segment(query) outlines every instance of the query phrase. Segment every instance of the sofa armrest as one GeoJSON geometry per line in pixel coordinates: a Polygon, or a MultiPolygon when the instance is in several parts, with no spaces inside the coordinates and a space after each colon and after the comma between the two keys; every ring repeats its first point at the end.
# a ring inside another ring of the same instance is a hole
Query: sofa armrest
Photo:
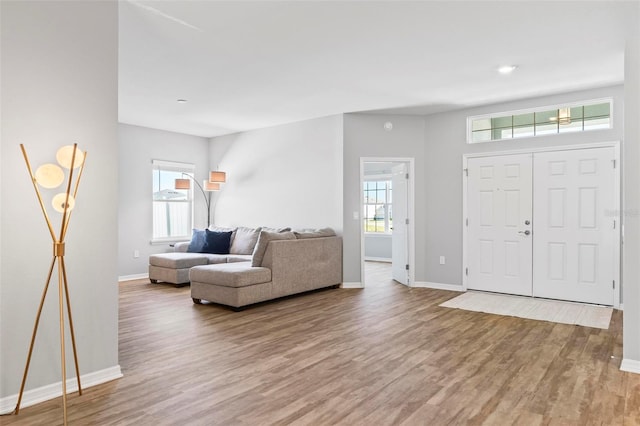
{"type": "Polygon", "coordinates": [[[174,244],[174,251],[177,252],[187,252],[188,246],[189,248],[190,241],[184,241],[182,242],[178,242],[174,244]]]}

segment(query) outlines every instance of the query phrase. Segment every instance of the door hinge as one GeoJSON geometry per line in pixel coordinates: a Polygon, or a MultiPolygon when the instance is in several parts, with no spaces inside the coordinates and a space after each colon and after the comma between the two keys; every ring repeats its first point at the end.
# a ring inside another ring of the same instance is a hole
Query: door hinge
{"type": "Polygon", "coordinates": [[[409,173],[406,173],[405,177],[408,181],[409,177],[409,173]]]}
{"type": "Polygon", "coordinates": [[[616,229],[616,221],[614,218],[613,223],[613,229],[616,229]]]}
{"type": "Polygon", "coordinates": [[[464,168],[463,170],[466,176],[468,176],[468,168],[464,168]]]}
{"type": "Polygon", "coordinates": [[[468,276],[468,268],[469,267],[465,268],[465,275],[468,276]]]}
{"type": "Polygon", "coordinates": [[[615,159],[612,160],[613,166],[614,170],[616,167],[617,160],[615,159]]]}
{"type": "Polygon", "coordinates": [[[406,269],[408,272],[409,268],[409,264],[406,264],[406,269]]]}
{"type": "Polygon", "coordinates": [[[613,280],[612,284],[612,288],[615,289],[615,280],[613,280]]]}
{"type": "Polygon", "coordinates": [[[407,219],[409,218],[405,219],[405,224],[408,225],[409,223],[409,219],[407,219]]]}
{"type": "Polygon", "coordinates": [[[465,221],[466,225],[467,227],[469,223],[468,218],[467,217],[465,221]]]}

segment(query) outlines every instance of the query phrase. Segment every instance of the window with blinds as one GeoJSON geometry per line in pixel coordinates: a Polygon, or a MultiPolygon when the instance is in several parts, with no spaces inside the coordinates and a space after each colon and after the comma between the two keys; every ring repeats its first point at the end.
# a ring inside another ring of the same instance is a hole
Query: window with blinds
{"type": "Polygon", "coordinates": [[[194,177],[195,168],[193,164],[173,162],[160,160],[152,160],[153,167],[152,178],[153,227],[152,242],[167,242],[185,240],[189,240],[191,236],[193,219],[193,194],[192,189],[186,190],[175,189],[175,179],[184,178],[184,174],[194,177]]]}

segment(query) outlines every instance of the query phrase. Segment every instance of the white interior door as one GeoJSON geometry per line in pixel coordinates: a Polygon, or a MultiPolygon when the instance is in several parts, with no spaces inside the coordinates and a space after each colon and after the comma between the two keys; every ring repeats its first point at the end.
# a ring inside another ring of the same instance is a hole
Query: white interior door
{"type": "Polygon", "coordinates": [[[405,285],[409,285],[409,272],[406,266],[409,264],[408,255],[408,188],[407,167],[406,163],[398,163],[393,165],[392,170],[392,239],[392,278],[396,281],[405,285]]]}
{"type": "Polygon", "coordinates": [[[472,158],[468,160],[467,203],[468,218],[467,249],[468,255],[467,288],[472,289],[520,295],[532,295],[532,238],[531,234],[532,208],[532,154],[520,154],[490,157],[472,158]]]}
{"type": "Polygon", "coordinates": [[[615,236],[614,212],[617,208],[615,204],[615,148],[606,147],[535,154],[534,159],[534,270],[534,296],[599,304],[613,305],[614,250],[615,236]]]}

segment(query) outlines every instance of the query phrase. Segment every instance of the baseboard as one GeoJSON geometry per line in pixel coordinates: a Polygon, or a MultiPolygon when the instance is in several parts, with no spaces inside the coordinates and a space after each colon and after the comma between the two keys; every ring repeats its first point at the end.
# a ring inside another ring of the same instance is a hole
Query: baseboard
{"type": "Polygon", "coordinates": [[[425,288],[430,288],[435,289],[452,291],[463,292],[465,291],[462,285],[456,285],[440,283],[416,281],[410,287],[425,288]]]}
{"type": "Polygon", "coordinates": [[[364,260],[366,261],[381,262],[388,263],[392,263],[392,259],[388,258],[374,257],[365,257],[364,260]]]}
{"type": "Polygon", "coordinates": [[[620,370],[633,373],[640,374],[640,361],[636,360],[627,359],[623,359],[621,364],[620,366],[620,370]]]}
{"type": "MultiPolygon", "coordinates": [[[[25,391],[22,398],[20,408],[31,406],[58,397],[62,395],[62,382],[58,382],[47,385],[38,388],[25,391]]],[[[123,376],[119,365],[94,372],[81,375],[81,384],[84,389],[110,381],[120,378],[123,376]]],[[[15,394],[0,399],[0,414],[5,414],[13,412],[17,403],[19,394],[15,394]]],[[[78,391],[77,380],[75,376],[72,378],[68,378],[66,382],[67,390],[67,394],[78,391]]]]}
{"type": "Polygon", "coordinates": [[[128,281],[141,279],[145,279],[149,277],[148,273],[142,273],[144,274],[139,274],[127,275],[118,277],[118,282],[124,281],[128,281]]]}
{"type": "Polygon", "coordinates": [[[362,282],[343,282],[341,286],[341,288],[364,288],[362,282]]]}

